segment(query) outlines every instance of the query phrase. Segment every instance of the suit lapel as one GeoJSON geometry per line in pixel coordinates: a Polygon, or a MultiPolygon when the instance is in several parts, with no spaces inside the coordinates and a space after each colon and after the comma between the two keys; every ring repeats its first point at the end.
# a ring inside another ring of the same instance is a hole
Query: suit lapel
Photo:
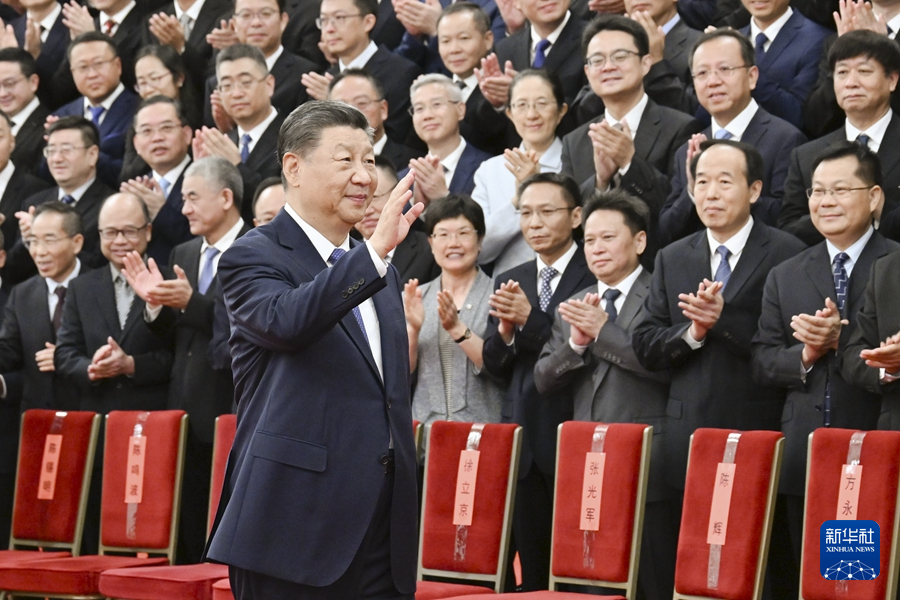
{"type": "MultiPolygon", "coordinates": [[[[760,68],[771,63],[784,54],[786,57],[790,52],[789,47],[798,36],[798,30],[803,26],[803,17],[796,9],[794,11],[774,40],[772,40],[762,59],[758,61],[760,68]]],[[[755,40],[749,40],[755,45],[755,40]]]]}
{"type": "Polygon", "coordinates": [[[104,272],[98,274],[99,282],[103,289],[94,296],[100,310],[101,317],[106,324],[109,331],[114,332],[112,337],[121,341],[122,335],[120,335],[122,329],[119,323],[117,306],[116,301],[115,288],[111,272],[110,267],[105,265],[99,269],[104,272]]]}
{"type": "MultiPolygon", "coordinates": [[[[883,137],[882,142],[877,153],[881,161],[883,173],[889,173],[895,168],[900,160],[900,147],[895,141],[900,138],[900,116],[894,114],[890,121],[883,137]]],[[[844,129],[839,130],[843,133],[844,129]]]]}
{"type": "MultiPolygon", "coordinates": [[[[582,247],[576,243],[576,251],[562,275],[556,289],[553,294],[550,300],[550,306],[556,306],[570,297],[581,289],[584,284],[582,280],[584,272],[586,271],[586,261],[582,247]]],[[[536,289],[537,281],[531,288],[536,289]]]]}
{"type": "Polygon", "coordinates": [[[876,230],[863,249],[859,258],[853,268],[849,281],[849,286],[847,302],[847,306],[861,306],[861,298],[868,282],[872,265],[877,259],[889,253],[891,250],[888,246],[885,240],[876,230]]]}
{"type": "MultiPolygon", "coordinates": [[[[524,270],[523,275],[520,279],[519,284],[532,306],[539,308],[540,305],[538,291],[537,292],[538,281],[537,262],[534,260],[523,266],[524,270]]],[[[557,291],[562,284],[561,278],[557,291]]]]}
{"type": "Polygon", "coordinates": [[[471,150],[473,147],[467,143],[459,159],[453,174],[449,187],[451,192],[458,189],[461,185],[469,171],[470,155],[471,150]]]}
{"type": "Polygon", "coordinates": [[[415,232],[410,232],[406,239],[397,246],[392,258],[391,262],[399,272],[403,272],[413,261],[418,251],[419,238],[412,234],[415,232]]]}
{"type": "Polygon", "coordinates": [[[758,147],[767,130],[767,126],[770,121],[770,115],[760,107],[751,119],[746,128],[740,140],[755,147],[758,147]]]}
{"type": "Polygon", "coordinates": [[[753,226],[749,237],[736,266],[725,288],[723,295],[725,301],[730,303],[737,295],[743,286],[763,261],[768,252],[769,236],[761,223],[757,221],[753,226]]]}
{"type": "Polygon", "coordinates": [[[647,295],[652,277],[648,270],[643,269],[633,285],[616,319],[616,324],[623,329],[628,330],[632,322],[639,312],[647,295]]]}
{"type": "Polygon", "coordinates": [[[660,122],[661,118],[659,113],[658,106],[651,100],[649,100],[641,118],[634,140],[635,154],[642,158],[647,159],[652,151],[661,131],[660,122]]]}
{"type": "Polygon", "coordinates": [[[248,157],[247,166],[254,169],[258,168],[266,161],[275,161],[273,151],[277,145],[270,142],[277,139],[278,133],[281,122],[280,117],[276,117],[269,125],[260,137],[256,142],[253,150],[248,157]]]}
{"type": "Polygon", "coordinates": [[[824,306],[824,298],[830,298],[836,302],[836,292],[834,286],[834,280],[832,275],[831,264],[826,245],[823,241],[813,249],[809,254],[803,269],[813,284],[823,300],[823,308],[824,306]]]}
{"type": "Polygon", "coordinates": [[[48,290],[44,279],[36,279],[36,284],[30,288],[28,294],[26,295],[28,306],[33,307],[34,313],[34,317],[29,326],[37,329],[37,334],[40,338],[55,341],[56,337],[56,333],[53,329],[52,321],[49,312],[48,290]]]}

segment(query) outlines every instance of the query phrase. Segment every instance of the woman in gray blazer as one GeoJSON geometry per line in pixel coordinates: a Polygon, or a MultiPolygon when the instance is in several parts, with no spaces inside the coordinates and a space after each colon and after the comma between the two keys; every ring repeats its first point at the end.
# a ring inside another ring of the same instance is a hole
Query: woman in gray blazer
{"type": "Polygon", "coordinates": [[[492,280],[477,267],[477,260],[485,230],[484,214],[480,206],[467,196],[451,195],[430,204],[426,218],[426,226],[435,259],[442,270],[441,276],[421,286],[415,278],[405,285],[404,301],[409,339],[410,364],[418,379],[413,398],[413,418],[424,423],[440,420],[475,422],[499,422],[503,391],[483,368],[482,351],[489,310],[488,300],[492,292],[492,280]]]}

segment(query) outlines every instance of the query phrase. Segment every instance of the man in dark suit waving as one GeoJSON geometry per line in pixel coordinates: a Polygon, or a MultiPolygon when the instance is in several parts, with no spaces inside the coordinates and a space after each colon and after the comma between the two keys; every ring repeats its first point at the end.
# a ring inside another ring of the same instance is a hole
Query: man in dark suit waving
{"type": "Polygon", "coordinates": [[[416,532],[415,460],[410,407],[408,350],[398,274],[383,259],[405,236],[424,207],[419,203],[403,216],[412,177],[405,177],[389,198],[375,232],[365,244],[350,244],[349,231],[362,217],[377,185],[370,132],[365,115],[341,102],[310,102],[292,113],[281,129],[278,151],[287,187],[287,204],[271,223],[252,231],[234,243],[220,260],[218,274],[232,326],[231,344],[239,423],[216,523],[207,552],[208,559],[229,564],[231,584],[236,598],[397,598],[412,600],[415,592],[416,532]]]}

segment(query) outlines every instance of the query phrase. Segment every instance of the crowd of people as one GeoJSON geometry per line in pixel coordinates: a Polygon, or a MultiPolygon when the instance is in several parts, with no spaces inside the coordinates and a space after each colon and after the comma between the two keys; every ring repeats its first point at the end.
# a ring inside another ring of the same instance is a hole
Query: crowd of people
{"type": "MultiPolygon", "coordinates": [[[[892,112],[900,71],[900,1],[752,0],[100,0],[4,0],[0,7],[0,453],[0,540],[9,532],[20,412],[34,408],[90,411],[184,409],[190,420],[178,549],[180,561],[198,562],[203,553],[215,417],[235,410],[230,317],[217,277],[219,260],[244,233],[287,215],[278,134],[291,111],[313,101],[341,101],[361,111],[370,128],[377,188],[352,236],[369,241],[394,188],[414,171],[411,203],[425,205],[408,236],[386,255],[402,281],[413,417],[426,424],[438,420],[519,423],[525,430],[512,531],[525,591],[547,589],[557,426],[565,420],[648,423],[655,428],[638,597],[659,600],[671,597],[689,436],[699,427],[782,430],[787,441],[775,520],[783,535],[772,542],[768,589],[774,598],[797,598],[808,433],[819,427],[900,429],[900,343],[897,310],[900,227],[900,116],[892,112]]],[[[94,475],[85,534],[85,550],[96,550],[100,477],[94,475]]]]}

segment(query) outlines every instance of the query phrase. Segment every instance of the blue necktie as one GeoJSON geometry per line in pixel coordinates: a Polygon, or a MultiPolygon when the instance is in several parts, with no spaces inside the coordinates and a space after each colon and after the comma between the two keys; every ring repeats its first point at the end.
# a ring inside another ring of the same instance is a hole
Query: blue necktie
{"type": "Polygon", "coordinates": [[[71,195],[67,194],[61,198],[61,202],[67,205],[71,205],[75,202],[75,198],[71,195]]]}
{"type": "Polygon", "coordinates": [[[547,265],[540,271],[541,284],[539,296],[539,304],[542,312],[546,312],[552,296],[552,290],[550,285],[551,281],[558,273],[556,269],[547,265]]]}
{"type": "Polygon", "coordinates": [[[845,307],[848,288],[848,277],[843,264],[850,258],[846,253],[842,252],[836,255],[833,260],[833,272],[835,289],[837,300],[837,305],[842,316],[845,314],[845,307]]]}
{"type": "Polygon", "coordinates": [[[100,123],[99,122],[101,115],[107,110],[102,106],[94,107],[90,105],[89,110],[91,113],[91,121],[99,127],[100,123]]]}
{"type": "Polygon", "coordinates": [[[721,139],[728,140],[734,137],[730,132],[725,129],[719,129],[714,136],[715,139],[721,139]]]}
{"type": "Polygon", "coordinates": [[[855,141],[862,146],[869,149],[869,144],[871,140],[871,137],[864,133],[860,133],[857,137],[855,141]]]}
{"type": "Polygon", "coordinates": [[[545,53],[551,44],[550,40],[541,39],[536,46],[534,61],[532,66],[537,69],[542,68],[544,64],[546,57],[545,53]]]}
{"type": "Polygon", "coordinates": [[[761,61],[766,55],[765,44],[768,40],[767,36],[761,32],[756,37],[755,51],[757,63],[761,61]]]}
{"type": "MultiPolygon", "coordinates": [[[[368,338],[365,326],[358,306],[354,306],[352,310],[353,314],[367,342],[368,342],[368,338]]],[[[332,266],[347,252],[340,248],[335,248],[329,257],[329,261],[332,266]]]]}
{"type": "Polygon", "coordinates": [[[213,246],[209,246],[205,251],[205,255],[206,261],[198,280],[198,290],[201,294],[205,294],[211,285],[214,275],[214,258],[219,252],[219,250],[213,246]]]}
{"type": "Polygon", "coordinates": [[[166,198],[168,197],[171,184],[169,181],[164,178],[160,178],[158,182],[163,194],[166,198]]]}
{"type": "Polygon", "coordinates": [[[714,278],[715,281],[718,281],[723,283],[722,289],[724,290],[732,273],[728,260],[731,255],[731,251],[723,245],[720,245],[715,251],[720,255],[721,259],[716,271],[714,278]]]}
{"type": "Polygon", "coordinates": [[[617,318],[617,310],[615,304],[616,299],[621,295],[620,291],[614,288],[610,288],[605,291],[602,296],[606,303],[605,306],[605,311],[607,314],[609,322],[615,322],[617,318]]]}
{"type": "Polygon", "coordinates": [[[249,157],[250,152],[249,148],[249,144],[251,140],[251,135],[244,133],[241,138],[241,145],[240,154],[242,163],[246,163],[249,157]]]}

